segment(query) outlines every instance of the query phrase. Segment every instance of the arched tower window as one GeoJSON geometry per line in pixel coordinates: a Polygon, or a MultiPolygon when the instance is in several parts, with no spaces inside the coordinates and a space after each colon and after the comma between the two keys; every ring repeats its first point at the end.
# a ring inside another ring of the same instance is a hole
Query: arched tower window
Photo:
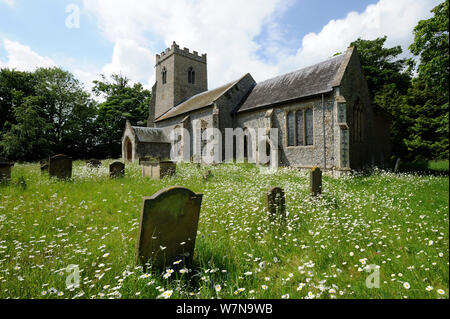
{"type": "Polygon", "coordinates": [[[195,84],[195,72],[193,68],[191,66],[188,70],[188,83],[195,84]]]}
{"type": "Polygon", "coordinates": [[[167,80],[167,71],[165,67],[163,67],[162,72],[162,84],[166,84],[167,80]]]}

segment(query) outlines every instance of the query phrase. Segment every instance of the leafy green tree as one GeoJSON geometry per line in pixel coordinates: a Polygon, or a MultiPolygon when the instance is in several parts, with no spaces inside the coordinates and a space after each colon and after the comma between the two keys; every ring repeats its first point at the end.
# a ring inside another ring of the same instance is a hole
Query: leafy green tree
{"type": "Polygon", "coordinates": [[[413,80],[413,87],[409,92],[409,117],[414,120],[414,124],[408,129],[409,137],[404,140],[410,151],[414,153],[418,159],[429,159],[444,158],[449,159],[449,141],[448,137],[449,131],[449,1],[446,0],[432,10],[433,16],[429,19],[420,21],[414,29],[414,42],[410,47],[411,52],[420,58],[417,77],[413,80]]]}
{"type": "Polygon", "coordinates": [[[411,85],[411,68],[408,60],[398,58],[402,53],[402,49],[399,45],[391,48],[386,48],[385,44],[387,36],[372,40],[364,40],[359,38],[350,44],[357,47],[360,58],[363,72],[367,81],[372,97],[372,102],[387,111],[392,116],[392,122],[391,133],[393,148],[392,156],[405,158],[405,155],[408,150],[404,142],[406,137],[407,119],[404,113],[407,100],[405,95],[408,91],[411,85]]]}
{"type": "Polygon", "coordinates": [[[94,85],[93,92],[98,96],[106,100],[99,105],[98,114],[96,125],[99,131],[97,144],[99,145],[99,152],[103,152],[106,156],[117,157],[121,152],[121,140],[124,128],[127,120],[136,125],[145,125],[145,120],[148,118],[149,104],[151,97],[151,92],[143,88],[142,84],[138,83],[131,85],[129,79],[121,75],[114,74],[109,81],[103,74],[101,81],[94,81],[94,85]]]}
{"type": "MultiPolygon", "coordinates": [[[[34,78],[32,73],[28,72],[21,72],[4,68],[0,70],[0,141],[4,132],[8,131],[15,122],[14,109],[14,105],[13,101],[15,92],[20,94],[15,96],[28,96],[33,94],[34,88],[34,78]]],[[[2,148],[0,145],[0,153],[2,152],[2,148]]]]}
{"type": "Polygon", "coordinates": [[[69,155],[77,155],[80,150],[83,151],[82,147],[87,147],[95,134],[92,130],[94,126],[93,124],[96,112],[96,105],[92,100],[79,81],[70,72],[57,68],[40,68],[34,73],[37,81],[35,92],[39,99],[39,103],[45,119],[51,125],[45,137],[54,145],[53,151],[56,153],[65,153],[69,155]]]}
{"type": "Polygon", "coordinates": [[[51,148],[49,141],[45,137],[45,132],[50,127],[42,116],[39,104],[39,98],[35,96],[23,97],[22,93],[14,92],[14,100],[22,102],[13,108],[14,115],[16,123],[11,125],[10,129],[4,134],[0,143],[7,158],[14,160],[22,160],[31,161],[37,158],[41,158],[47,155],[51,148]]]}
{"type": "Polygon", "coordinates": [[[395,46],[391,48],[384,47],[387,37],[386,36],[373,40],[364,40],[360,38],[350,44],[357,48],[361,62],[363,72],[367,81],[370,90],[374,99],[377,94],[383,90],[384,86],[394,84],[396,89],[402,94],[405,94],[410,86],[411,76],[410,68],[408,70],[408,60],[398,58],[403,53],[401,46],[395,46]]]}
{"type": "Polygon", "coordinates": [[[97,105],[90,97],[78,80],[70,73],[59,68],[41,68],[32,73],[20,72],[13,70],[1,70],[0,75],[0,103],[6,119],[3,125],[2,136],[0,146],[2,154],[16,160],[37,160],[55,153],[63,153],[77,157],[86,157],[92,147],[96,135],[94,123],[97,111],[97,105]]]}

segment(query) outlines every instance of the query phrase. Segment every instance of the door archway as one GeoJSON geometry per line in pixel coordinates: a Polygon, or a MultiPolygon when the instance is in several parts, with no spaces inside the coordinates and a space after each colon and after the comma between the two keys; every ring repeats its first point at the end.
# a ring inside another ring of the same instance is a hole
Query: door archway
{"type": "Polygon", "coordinates": [[[125,160],[131,162],[133,160],[132,155],[132,144],[130,139],[128,138],[130,137],[126,137],[125,142],[125,160]]]}

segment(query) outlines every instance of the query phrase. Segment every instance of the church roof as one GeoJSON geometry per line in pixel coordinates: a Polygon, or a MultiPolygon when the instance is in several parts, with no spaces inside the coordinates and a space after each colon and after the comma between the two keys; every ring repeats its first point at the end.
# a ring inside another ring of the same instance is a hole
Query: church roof
{"type": "Polygon", "coordinates": [[[219,87],[215,89],[203,92],[193,96],[185,101],[175,106],[165,113],[158,117],[155,121],[156,122],[160,121],[203,108],[205,107],[212,106],[216,100],[224,94],[235,85],[243,78],[242,78],[219,87]]]}
{"type": "Polygon", "coordinates": [[[237,113],[280,103],[314,95],[331,92],[336,83],[336,79],[342,72],[341,66],[343,61],[348,59],[353,50],[348,50],[347,52],[317,64],[289,73],[258,83],[253,89],[245,101],[238,110],[237,113]]]}
{"type": "Polygon", "coordinates": [[[143,127],[131,126],[136,136],[137,141],[143,143],[170,143],[164,133],[162,129],[147,127],[143,127]]]}

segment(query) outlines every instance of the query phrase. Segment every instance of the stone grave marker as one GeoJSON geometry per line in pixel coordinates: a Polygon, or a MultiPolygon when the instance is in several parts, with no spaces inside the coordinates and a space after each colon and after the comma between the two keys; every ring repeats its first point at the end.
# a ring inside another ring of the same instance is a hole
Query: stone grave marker
{"type": "Polygon", "coordinates": [[[182,265],[189,265],[192,261],[194,250],[202,198],[203,195],[194,193],[188,189],[179,187],[172,187],[158,192],[151,197],[146,197],[143,199],[136,256],[136,263],[145,265],[148,261],[154,269],[162,270],[166,267],[173,267],[173,263],[182,260],[182,265]]]}
{"type": "Polygon", "coordinates": [[[401,160],[400,158],[397,158],[394,168],[394,172],[396,173],[400,172],[399,171],[401,160]]]}
{"type": "Polygon", "coordinates": [[[102,164],[100,160],[96,159],[91,159],[87,161],[86,162],[86,166],[88,167],[97,168],[101,167],[102,164]]]}
{"type": "Polygon", "coordinates": [[[283,221],[286,217],[285,206],[285,195],[283,190],[282,189],[278,187],[274,187],[267,192],[266,197],[266,204],[272,220],[274,220],[279,216],[283,221]]]}
{"type": "Polygon", "coordinates": [[[42,163],[40,167],[41,173],[41,174],[48,173],[49,169],[49,164],[47,163],[42,163]]]}
{"type": "Polygon", "coordinates": [[[144,177],[148,177],[157,180],[159,180],[165,177],[173,176],[176,172],[176,163],[169,161],[152,162],[150,161],[143,161],[141,162],[142,170],[142,176],[144,177]]]}
{"type": "Polygon", "coordinates": [[[55,177],[59,179],[70,179],[72,176],[72,158],[62,154],[51,157],[49,160],[48,169],[50,178],[51,177],[55,177]]]}
{"type": "Polygon", "coordinates": [[[110,176],[111,178],[115,178],[124,177],[125,175],[125,164],[121,162],[114,162],[109,165],[110,176]]]}
{"type": "Polygon", "coordinates": [[[212,172],[210,171],[212,170],[207,170],[203,175],[203,181],[206,182],[212,178],[213,176],[212,172]]]}
{"type": "Polygon", "coordinates": [[[310,173],[310,194],[314,196],[316,196],[322,193],[322,171],[317,167],[313,167],[310,173]]]}
{"type": "Polygon", "coordinates": [[[11,180],[11,167],[15,165],[14,164],[3,158],[0,158],[0,183],[5,183],[11,180]]]}

